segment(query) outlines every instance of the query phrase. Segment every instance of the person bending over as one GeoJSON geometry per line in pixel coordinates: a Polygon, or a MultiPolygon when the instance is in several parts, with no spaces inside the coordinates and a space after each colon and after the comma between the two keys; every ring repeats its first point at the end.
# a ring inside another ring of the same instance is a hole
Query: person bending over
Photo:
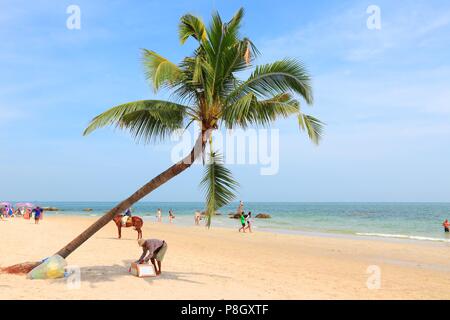
{"type": "Polygon", "coordinates": [[[138,244],[143,250],[141,257],[135,262],[140,264],[142,263],[146,263],[150,260],[154,267],[157,275],[161,275],[161,264],[167,250],[167,244],[164,240],[154,239],[149,239],[145,240],[143,239],[139,239],[138,244]],[[158,266],[158,269],[155,263],[155,259],[158,266]]]}

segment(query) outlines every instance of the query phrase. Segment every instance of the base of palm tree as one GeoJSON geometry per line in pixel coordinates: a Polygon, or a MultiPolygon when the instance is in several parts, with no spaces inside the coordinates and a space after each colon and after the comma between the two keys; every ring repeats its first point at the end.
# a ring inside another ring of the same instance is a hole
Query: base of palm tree
{"type": "Polygon", "coordinates": [[[15,274],[19,275],[23,274],[27,274],[41,263],[42,262],[23,262],[25,263],[21,263],[6,267],[2,268],[0,268],[0,273],[15,274]]]}

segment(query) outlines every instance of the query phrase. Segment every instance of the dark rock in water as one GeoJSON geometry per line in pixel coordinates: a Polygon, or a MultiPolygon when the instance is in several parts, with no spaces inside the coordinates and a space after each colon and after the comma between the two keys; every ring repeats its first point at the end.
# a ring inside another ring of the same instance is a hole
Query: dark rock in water
{"type": "Polygon", "coordinates": [[[43,207],[42,209],[45,211],[60,211],[58,208],[54,207],[43,207]]]}
{"type": "MultiPolygon", "coordinates": [[[[201,213],[202,216],[206,215],[206,213],[207,212],[203,211],[201,213]]],[[[223,214],[219,212],[215,212],[215,215],[221,215],[223,214]]]]}
{"type": "Polygon", "coordinates": [[[264,219],[268,219],[272,217],[268,214],[266,213],[265,213],[260,213],[256,215],[255,218],[264,219]]]}
{"type": "Polygon", "coordinates": [[[229,218],[234,219],[239,219],[241,215],[239,213],[235,213],[231,215],[230,214],[229,218]]]}
{"type": "Polygon", "coordinates": [[[86,208],[82,210],[84,211],[89,212],[94,210],[91,208],[86,208]]]}

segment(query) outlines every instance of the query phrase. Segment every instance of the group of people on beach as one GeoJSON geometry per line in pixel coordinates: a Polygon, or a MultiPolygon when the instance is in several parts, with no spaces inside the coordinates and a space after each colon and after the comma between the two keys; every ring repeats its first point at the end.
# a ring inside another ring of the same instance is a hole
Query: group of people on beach
{"type": "MultiPolygon", "coordinates": [[[[128,208],[124,213],[122,217],[122,226],[125,226],[130,218],[132,217],[132,213],[131,208],[128,208]]],[[[158,208],[156,214],[156,218],[157,222],[162,222],[162,212],[161,208],[158,208]]],[[[169,209],[168,213],[169,223],[173,223],[173,221],[175,218],[175,216],[172,209],[169,209]]]]}
{"type": "MultiPolygon", "coordinates": [[[[161,266],[162,262],[167,250],[167,244],[164,240],[156,239],[138,239],[138,245],[143,249],[142,255],[134,262],[139,264],[151,262],[154,268],[157,275],[161,275],[161,266]]],[[[251,226],[252,224],[252,215],[250,211],[246,216],[244,209],[244,204],[241,200],[237,212],[240,216],[241,228],[238,230],[245,233],[247,231],[252,232],[251,226]]],[[[202,218],[202,213],[198,210],[196,210],[194,216],[194,221],[195,225],[199,225],[202,218]]],[[[158,222],[162,222],[162,211],[159,207],[157,210],[156,217],[158,222]]],[[[169,222],[172,223],[172,221],[175,217],[171,208],[169,211],[169,222]]],[[[129,209],[125,212],[124,216],[131,216],[131,210],[129,209]]]]}
{"type": "MultiPolygon", "coordinates": [[[[166,241],[158,239],[139,239],[138,244],[142,249],[143,251],[140,257],[135,262],[139,264],[151,262],[155,270],[156,275],[160,275],[162,271],[161,269],[161,265],[167,250],[167,245],[166,241]]],[[[239,228],[239,232],[249,230],[251,233],[251,223],[252,225],[251,216],[251,211],[245,216],[244,209],[244,205],[241,200],[237,212],[240,216],[241,228],[239,228]]],[[[201,219],[201,213],[198,211],[196,211],[195,216],[195,224],[198,225],[201,219]]],[[[444,228],[445,232],[449,232],[450,222],[446,219],[443,223],[444,228]]],[[[158,221],[161,221],[162,214],[161,209],[158,209],[157,214],[158,221]]],[[[172,210],[169,210],[169,219],[173,214],[172,210]]],[[[131,210],[129,212],[131,215],[131,210]]]]}
{"type": "MultiPolygon", "coordinates": [[[[169,223],[172,223],[175,218],[175,216],[172,209],[169,209],[168,213],[169,223]]],[[[161,208],[158,208],[156,214],[157,222],[162,222],[162,212],[161,208]]]]}
{"type": "Polygon", "coordinates": [[[26,219],[29,219],[34,218],[35,222],[35,224],[39,224],[39,221],[42,219],[44,210],[40,207],[38,206],[32,207],[34,208],[28,207],[19,207],[14,210],[13,206],[9,205],[6,205],[1,208],[0,209],[0,220],[8,219],[9,218],[22,217],[26,219]]]}
{"type": "Polygon", "coordinates": [[[4,207],[0,209],[0,218],[12,218],[16,216],[20,216],[22,215],[18,208],[15,212],[13,208],[8,206],[4,206],[4,207]]]}

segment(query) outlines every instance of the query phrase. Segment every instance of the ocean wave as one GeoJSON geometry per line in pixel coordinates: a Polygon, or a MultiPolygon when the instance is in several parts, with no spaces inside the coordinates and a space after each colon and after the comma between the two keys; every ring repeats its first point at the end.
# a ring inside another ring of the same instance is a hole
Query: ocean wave
{"type": "Polygon", "coordinates": [[[363,236],[368,236],[383,237],[392,238],[409,239],[413,240],[430,241],[445,242],[449,242],[450,244],[450,239],[438,238],[429,237],[421,236],[408,235],[398,234],[393,234],[373,233],[356,233],[356,235],[363,236]]]}

